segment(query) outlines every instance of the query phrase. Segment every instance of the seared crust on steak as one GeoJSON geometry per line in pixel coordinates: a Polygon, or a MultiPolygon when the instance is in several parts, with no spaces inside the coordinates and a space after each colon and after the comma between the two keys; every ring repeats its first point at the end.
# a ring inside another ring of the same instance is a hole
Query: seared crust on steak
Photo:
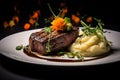
{"type": "Polygon", "coordinates": [[[29,45],[32,51],[35,52],[36,52],[42,55],[47,55],[52,53],[66,48],[77,38],[78,34],[78,27],[74,27],[76,28],[72,28],[74,29],[68,32],[59,32],[53,31],[50,35],[49,37],[49,34],[47,32],[46,33],[44,29],[43,29],[37,32],[31,34],[29,40],[29,45]],[[50,52],[47,52],[46,49],[46,45],[48,42],[48,40],[49,38],[50,52]]]}

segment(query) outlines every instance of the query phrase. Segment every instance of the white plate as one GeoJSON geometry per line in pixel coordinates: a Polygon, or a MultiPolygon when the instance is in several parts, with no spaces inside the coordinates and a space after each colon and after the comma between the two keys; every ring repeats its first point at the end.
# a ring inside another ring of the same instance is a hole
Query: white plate
{"type": "Polygon", "coordinates": [[[103,30],[108,31],[105,34],[108,40],[112,41],[112,46],[113,52],[112,54],[102,58],[88,61],[78,62],[61,62],[51,61],[43,59],[35,58],[36,57],[31,57],[27,55],[21,50],[22,51],[17,51],[16,48],[16,46],[21,45],[19,44],[28,45],[28,43],[29,37],[31,33],[39,31],[41,29],[37,29],[33,30],[25,31],[13,34],[7,37],[6,37],[0,41],[0,53],[5,56],[13,59],[16,60],[29,63],[36,64],[45,65],[60,66],[80,66],[95,65],[105,64],[115,62],[120,61],[120,32],[115,31],[106,29],[103,30]]]}

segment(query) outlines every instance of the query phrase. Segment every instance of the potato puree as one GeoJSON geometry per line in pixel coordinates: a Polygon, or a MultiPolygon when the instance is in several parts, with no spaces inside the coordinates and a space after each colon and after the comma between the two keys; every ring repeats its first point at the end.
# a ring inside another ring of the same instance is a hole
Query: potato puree
{"type": "MultiPolygon", "coordinates": [[[[78,52],[83,56],[85,57],[96,56],[103,54],[109,51],[110,50],[110,46],[109,46],[108,42],[104,36],[104,38],[100,38],[100,37],[94,34],[90,35],[86,36],[88,35],[84,36],[78,37],[75,41],[70,47],[70,51],[73,52],[78,52]]],[[[84,34],[82,33],[84,32],[80,32],[80,35],[84,34]]]]}

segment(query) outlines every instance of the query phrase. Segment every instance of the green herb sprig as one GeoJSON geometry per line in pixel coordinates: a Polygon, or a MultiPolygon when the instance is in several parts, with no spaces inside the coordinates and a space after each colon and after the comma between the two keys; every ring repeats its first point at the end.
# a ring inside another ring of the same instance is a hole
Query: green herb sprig
{"type": "Polygon", "coordinates": [[[101,27],[105,25],[104,24],[100,19],[94,18],[93,19],[98,23],[95,28],[92,28],[83,21],[81,20],[80,22],[83,27],[82,30],[85,34],[85,35],[89,35],[94,34],[100,36],[102,39],[104,37],[103,32],[104,34],[103,29],[103,27],[101,27]],[[98,35],[98,33],[99,33],[99,34],[98,35]]]}
{"type": "Polygon", "coordinates": [[[22,44],[17,46],[16,45],[16,50],[22,50],[23,49],[23,45],[22,44]]]}
{"type": "Polygon", "coordinates": [[[52,28],[50,27],[45,27],[44,29],[46,33],[51,34],[52,32],[52,28]]]}
{"type": "Polygon", "coordinates": [[[44,29],[47,34],[48,32],[48,35],[49,37],[47,42],[45,46],[46,48],[46,52],[51,52],[51,51],[50,47],[51,49],[50,40],[52,31],[51,27],[45,27],[44,29]]]}
{"type": "Polygon", "coordinates": [[[50,12],[54,15],[52,16],[57,17],[53,11],[49,3],[48,2],[48,5],[50,12]]]}

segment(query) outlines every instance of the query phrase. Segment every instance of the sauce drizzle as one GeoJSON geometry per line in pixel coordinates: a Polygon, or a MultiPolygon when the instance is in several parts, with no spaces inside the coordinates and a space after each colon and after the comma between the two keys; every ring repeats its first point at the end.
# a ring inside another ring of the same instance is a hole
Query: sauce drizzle
{"type": "MultiPolygon", "coordinates": [[[[93,57],[88,59],[81,60],[72,58],[72,59],[59,58],[55,58],[54,57],[57,57],[55,56],[52,56],[53,58],[51,58],[48,57],[50,56],[46,57],[48,56],[43,57],[43,55],[41,55],[38,53],[26,50],[27,49],[23,49],[23,52],[27,55],[31,57],[33,57],[46,60],[50,61],[59,62],[81,62],[90,61],[103,58],[111,54],[107,53],[103,55],[101,55],[97,57],[93,57]]],[[[58,57],[60,56],[57,56],[58,57]]]]}

